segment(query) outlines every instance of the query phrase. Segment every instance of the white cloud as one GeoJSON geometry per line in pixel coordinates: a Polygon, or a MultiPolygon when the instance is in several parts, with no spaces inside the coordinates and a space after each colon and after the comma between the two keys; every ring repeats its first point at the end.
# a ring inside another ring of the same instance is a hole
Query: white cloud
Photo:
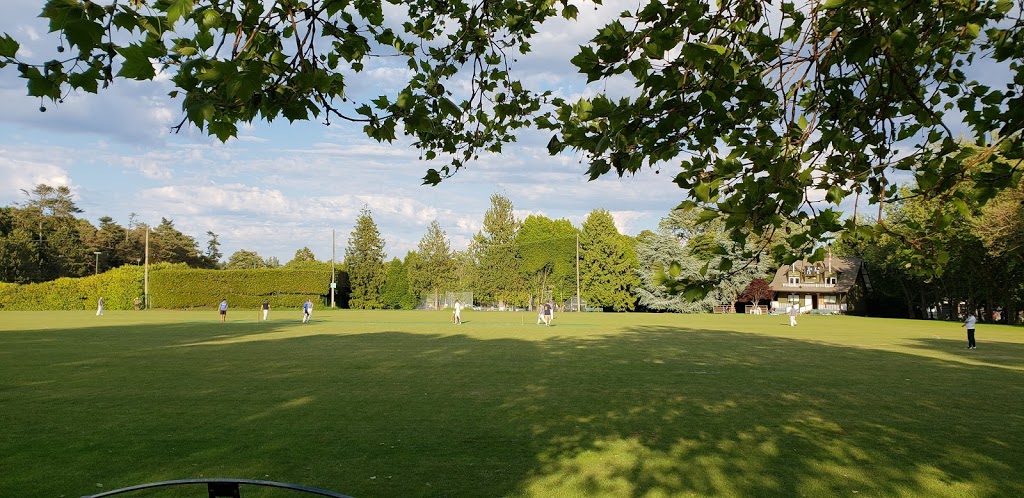
{"type": "Polygon", "coordinates": [[[63,186],[72,187],[71,179],[66,169],[62,166],[41,160],[34,154],[23,151],[0,148],[0,177],[5,178],[0,191],[0,199],[8,204],[24,201],[24,195],[21,190],[30,191],[39,184],[46,184],[54,187],[63,186]]]}

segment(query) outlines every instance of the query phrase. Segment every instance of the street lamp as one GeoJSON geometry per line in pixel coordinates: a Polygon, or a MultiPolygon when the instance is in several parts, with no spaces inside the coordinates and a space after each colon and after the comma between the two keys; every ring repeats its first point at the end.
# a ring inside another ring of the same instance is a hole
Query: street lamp
{"type": "Polygon", "coordinates": [[[99,256],[103,253],[99,251],[95,251],[94,253],[96,256],[95,271],[95,275],[98,275],[98,264],[99,256]]]}

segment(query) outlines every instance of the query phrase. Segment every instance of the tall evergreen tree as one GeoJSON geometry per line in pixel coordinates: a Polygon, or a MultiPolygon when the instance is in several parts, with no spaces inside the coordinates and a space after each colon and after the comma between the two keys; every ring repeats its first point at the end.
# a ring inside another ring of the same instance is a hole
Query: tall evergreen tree
{"type": "Polygon", "coordinates": [[[501,195],[496,193],[491,196],[491,207],[484,213],[483,230],[480,235],[479,286],[481,293],[479,301],[493,301],[500,309],[525,301],[514,240],[521,223],[514,217],[512,201],[501,195]]]}
{"type": "Polygon", "coordinates": [[[219,268],[221,263],[220,259],[224,256],[220,251],[220,244],[218,235],[212,231],[207,231],[208,240],[206,252],[203,255],[202,260],[203,258],[202,267],[212,269],[219,268]]]}
{"type": "Polygon", "coordinates": [[[636,257],[632,247],[626,238],[618,232],[611,214],[606,210],[593,210],[583,224],[580,235],[580,274],[583,300],[589,306],[611,308],[617,311],[628,311],[634,309],[636,302],[632,289],[640,282],[635,273],[636,257]]]}
{"type": "Polygon", "coordinates": [[[478,238],[474,236],[471,240],[466,250],[456,252],[454,256],[455,262],[455,287],[458,289],[473,292],[474,296],[474,302],[481,302],[483,293],[480,287],[480,276],[479,255],[480,243],[478,238]]]}
{"type": "Polygon", "coordinates": [[[452,290],[455,278],[455,265],[454,254],[450,247],[450,243],[445,233],[435,219],[429,226],[427,232],[418,243],[418,256],[414,265],[409,268],[409,278],[414,288],[424,290],[432,301],[435,309],[439,307],[440,300],[444,292],[452,290]]]}
{"type": "Polygon", "coordinates": [[[386,264],[385,271],[385,282],[381,292],[381,299],[382,307],[386,309],[414,309],[418,300],[411,291],[408,273],[405,263],[396,257],[386,264]]]}
{"type": "Polygon", "coordinates": [[[385,242],[381,236],[368,207],[363,206],[356,221],[355,230],[351,233],[345,255],[345,265],[348,270],[348,274],[351,288],[349,307],[359,309],[376,309],[381,308],[380,293],[384,283],[384,250],[385,242]]]}
{"type": "Polygon", "coordinates": [[[153,231],[150,237],[150,262],[184,263],[193,267],[201,267],[203,258],[198,248],[198,244],[194,238],[181,232],[175,228],[173,220],[163,217],[160,224],[153,231]]]}
{"type": "Polygon", "coordinates": [[[74,217],[82,211],[74,204],[71,193],[67,186],[56,187],[40,184],[31,191],[22,191],[29,199],[19,208],[10,210],[10,229],[21,228],[9,242],[18,241],[27,245],[14,251],[28,257],[27,264],[21,265],[23,282],[35,282],[51,280],[61,277],[78,277],[94,273],[94,250],[90,250],[85,240],[95,233],[95,228],[85,221],[74,217]]]}

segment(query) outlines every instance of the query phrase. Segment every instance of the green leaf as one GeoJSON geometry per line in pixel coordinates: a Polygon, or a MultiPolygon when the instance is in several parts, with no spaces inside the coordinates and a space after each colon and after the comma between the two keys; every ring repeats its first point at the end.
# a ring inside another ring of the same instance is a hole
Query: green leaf
{"type": "Polygon", "coordinates": [[[694,187],[692,191],[693,195],[700,201],[705,203],[711,201],[712,193],[712,185],[705,182],[701,182],[694,187]]]}
{"type": "Polygon", "coordinates": [[[847,0],[828,0],[823,4],[824,9],[835,9],[841,7],[846,4],[847,0]]]}
{"type": "Polygon", "coordinates": [[[968,23],[965,28],[966,34],[971,38],[977,38],[980,32],[980,25],[973,23],[968,23]]]}
{"type": "Polygon", "coordinates": [[[188,15],[193,9],[195,5],[195,0],[171,0],[167,8],[167,20],[168,24],[173,26],[177,21],[179,19],[188,15]]]}
{"type": "Polygon", "coordinates": [[[710,209],[705,209],[699,213],[695,223],[699,225],[706,223],[718,218],[720,214],[715,211],[710,209]]]}
{"type": "Polygon", "coordinates": [[[691,302],[695,302],[704,299],[710,291],[702,286],[688,286],[683,293],[683,297],[687,300],[691,302]]]}
{"type": "Polygon", "coordinates": [[[73,74],[69,75],[69,82],[72,87],[80,89],[90,93],[98,93],[98,72],[94,74],[87,73],[73,74]]]}
{"type": "Polygon", "coordinates": [[[436,169],[431,168],[423,178],[423,185],[432,185],[437,186],[442,180],[442,179],[439,173],[436,169]]]}
{"type": "Polygon", "coordinates": [[[853,64],[861,64],[867,61],[869,57],[873,54],[876,44],[875,40],[869,37],[860,37],[851,41],[847,47],[845,53],[847,61],[853,64]]]}
{"type": "Polygon", "coordinates": [[[226,142],[228,139],[237,135],[237,128],[235,124],[231,122],[211,122],[208,127],[208,132],[210,135],[214,135],[222,142],[226,142]]]}
{"type": "Polygon", "coordinates": [[[575,5],[569,4],[563,8],[562,15],[563,19],[571,20],[576,19],[578,14],[578,9],[575,5]]]}
{"type": "Polygon", "coordinates": [[[221,15],[218,10],[213,9],[209,9],[203,12],[202,23],[204,27],[214,29],[219,28],[222,24],[222,19],[221,15]]]}
{"type": "Polygon", "coordinates": [[[71,46],[76,46],[84,53],[89,53],[100,44],[104,31],[103,26],[96,22],[85,20],[71,20],[64,24],[62,28],[65,37],[71,46]]]}
{"type": "Polygon", "coordinates": [[[14,58],[20,46],[17,41],[16,41],[7,34],[5,32],[3,37],[0,37],[0,57],[14,58]]]}
{"type": "Polygon", "coordinates": [[[38,97],[47,97],[54,101],[60,98],[60,86],[53,80],[42,75],[37,68],[31,67],[22,73],[22,76],[28,80],[27,87],[29,96],[38,97]]]}
{"type": "Polygon", "coordinates": [[[118,48],[117,51],[125,60],[116,76],[120,77],[138,80],[152,80],[156,74],[154,66],[147,55],[143,45],[132,45],[118,48]]]}

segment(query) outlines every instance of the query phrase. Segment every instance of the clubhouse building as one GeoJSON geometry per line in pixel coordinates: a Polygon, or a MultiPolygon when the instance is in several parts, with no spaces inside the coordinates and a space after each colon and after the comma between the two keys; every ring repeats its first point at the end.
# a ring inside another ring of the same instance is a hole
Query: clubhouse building
{"type": "Polygon", "coordinates": [[[789,306],[797,306],[803,313],[840,314],[863,314],[865,310],[866,295],[872,288],[862,259],[858,258],[834,257],[830,256],[823,261],[811,263],[804,260],[795,262],[791,265],[784,265],[779,269],[770,285],[773,295],[772,308],[784,313],[789,306]]]}

